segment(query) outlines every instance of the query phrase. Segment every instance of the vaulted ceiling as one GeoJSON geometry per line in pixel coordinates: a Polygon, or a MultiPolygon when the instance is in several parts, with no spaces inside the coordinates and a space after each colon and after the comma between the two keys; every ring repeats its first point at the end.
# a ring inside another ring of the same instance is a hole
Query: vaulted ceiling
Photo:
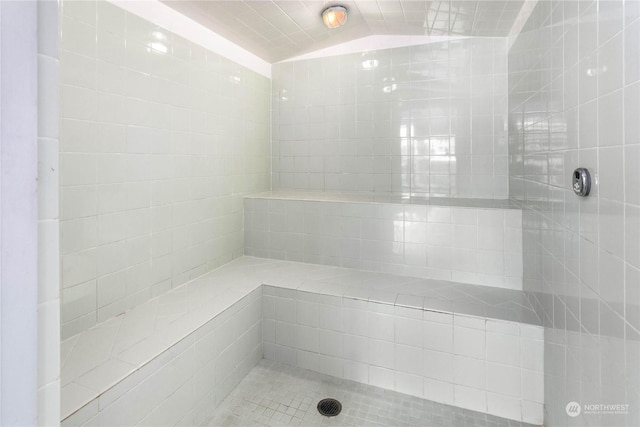
{"type": "Polygon", "coordinates": [[[307,0],[211,0],[207,1],[181,0],[162,0],[170,7],[271,63],[363,37],[374,35],[448,35],[501,37],[508,34],[525,0],[481,0],[477,1],[457,0],[430,1],[418,0],[353,0],[339,1],[307,0]],[[348,23],[340,28],[331,30],[322,25],[321,14],[325,8],[338,4],[344,6],[349,10],[348,23]]]}

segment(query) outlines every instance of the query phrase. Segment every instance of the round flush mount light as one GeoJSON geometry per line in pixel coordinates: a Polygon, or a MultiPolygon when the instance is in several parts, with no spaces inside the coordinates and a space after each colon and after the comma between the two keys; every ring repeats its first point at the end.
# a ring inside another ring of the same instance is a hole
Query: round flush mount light
{"type": "Polygon", "coordinates": [[[342,6],[332,6],[322,11],[322,18],[324,23],[328,28],[332,29],[337,28],[343,25],[347,22],[347,9],[342,6]]]}

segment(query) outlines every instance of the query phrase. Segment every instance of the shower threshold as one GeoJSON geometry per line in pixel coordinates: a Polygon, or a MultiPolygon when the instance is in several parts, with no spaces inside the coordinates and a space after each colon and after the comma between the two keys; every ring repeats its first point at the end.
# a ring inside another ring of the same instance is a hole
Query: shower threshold
{"type": "Polygon", "coordinates": [[[254,426],[340,426],[344,425],[367,426],[420,426],[523,427],[532,425],[435,402],[376,387],[334,377],[273,361],[262,359],[221,403],[216,410],[212,418],[203,424],[211,427],[254,426]],[[342,412],[337,416],[328,418],[320,414],[317,409],[318,401],[331,397],[342,402],[342,412]]]}

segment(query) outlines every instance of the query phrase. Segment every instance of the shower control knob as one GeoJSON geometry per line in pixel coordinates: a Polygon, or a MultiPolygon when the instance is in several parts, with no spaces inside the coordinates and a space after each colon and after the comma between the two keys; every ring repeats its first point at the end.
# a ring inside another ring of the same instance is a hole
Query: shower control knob
{"type": "Polygon", "coordinates": [[[591,187],[591,177],[589,171],[585,168],[578,168],[573,172],[572,179],[573,189],[574,193],[581,197],[585,197],[589,195],[591,187]]]}

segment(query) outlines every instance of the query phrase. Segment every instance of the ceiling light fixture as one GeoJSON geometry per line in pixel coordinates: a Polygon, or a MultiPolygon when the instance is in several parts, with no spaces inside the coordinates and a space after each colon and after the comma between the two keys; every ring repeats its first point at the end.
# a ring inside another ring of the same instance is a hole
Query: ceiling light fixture
{"type": "Polygon", "coordinates": [[[337,28],[343,25],[347,22],[347,9],[342,6],[333,6],[326,9],[322,12],[322,18],[324,23],[328,28],[332,29],[337,28]]]}

